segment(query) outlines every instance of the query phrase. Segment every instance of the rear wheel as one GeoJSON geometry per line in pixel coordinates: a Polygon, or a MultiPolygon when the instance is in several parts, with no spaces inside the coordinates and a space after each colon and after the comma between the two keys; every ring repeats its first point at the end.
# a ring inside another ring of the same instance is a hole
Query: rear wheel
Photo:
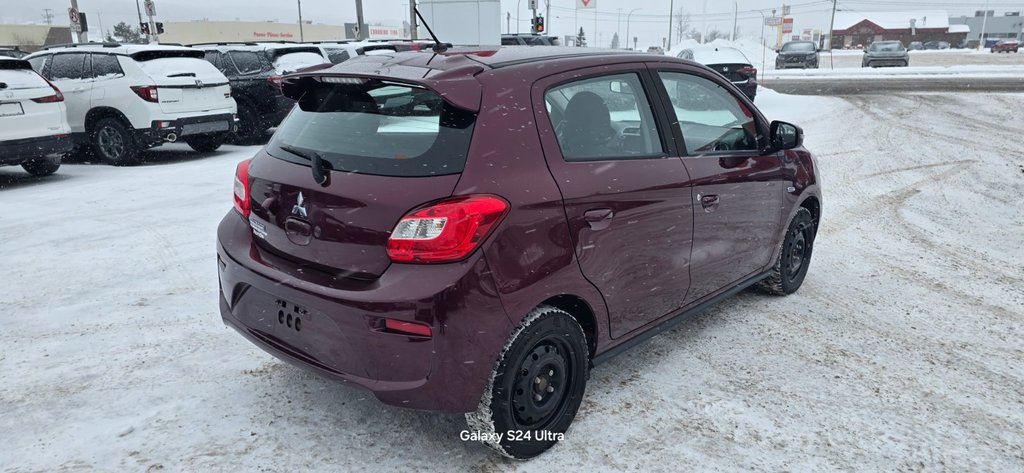
{"type": "Polygon", "coordinates": [[[209,153],[217,150],[223,145],[227,137],[226,133],[216,133],[212,134],[208,134],[189,136],[184,138],[184,141],[194,150],[201,153],[209,153]]]}
{"type": "Polygon", "coordinates": [[[759,287],[770,294],[779,295],[788,295],[799,289],[807,273],[812,253],[814,239],[816,235],[816,227],[810,211],[805,208],[800,208],[792,220],[788,228],[775,264],[770,273],[769,277],[759,283],[759,287]]]}
{"type": "Polygon", "coordinates": [[[39,177],[50,175],[56,172],[59,168],[61,164],[61,157],[55,157],[41,158],[28,162],[22,164],[23,169],[30,174],[34,176],[39,177]]]}
{"type": "Polygon", "coordinates": [[[247,104],[239,104],[237,113],[239,120],[237,130],[231,136],[232,142],[241,145],[257,144],[264,137],[264,131],[260,123],[259,115],[253,107],[247,104]]]}
{"type": "Polygon", "coordinates": [[[118,166],[134,165],[139,162],[141,151],[134,138],[127,127],[122,121],[115,118],[103,118],[95,124],[90,135],[94,154],[106,163],[118,166]]]}
{"type": "Polygon", "coordinates": [[[571,424],[582,401],[588,374],[588,350],[585,335],[576,320],[568,313],[556,308],[543,306],[532,311],[522,322],[501,354],[491,375],[477,411],[466,415],[468,426],[478,432],[486,445],[511,458],[528,459],[538,455],[555,445],[571,424]],[[488,434],[501,434],[500,440],[488,434]]]}

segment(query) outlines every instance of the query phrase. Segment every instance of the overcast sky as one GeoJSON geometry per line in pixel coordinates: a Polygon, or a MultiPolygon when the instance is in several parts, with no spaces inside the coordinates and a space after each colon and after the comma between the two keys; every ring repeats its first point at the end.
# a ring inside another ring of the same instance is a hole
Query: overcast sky
{"type": "MultiPolygon", "coordinates": [[[[282,22],[298,21],[296,4],[288,0],[156,0],[159,19],[173,21],[204,19],[217,20],[276,20],[282,22]]],[[[668,34],[669,0],[592,0],[597,2],[597,37],[599,45],[608,46],[614,33],[618,31],[624,40],[628,12],[637,8],[630,23],[630,36],[638,36],[641,47],[657,44],[668,34]]],[[[739,27],[742,35],[757,38],[761,30],[761,16],[752,10],[778,8],[781,1],[759,0],[716,1],[694,0],[675,0],[675,9],[683,8],[690,13],[693,27],[699,29],[705,19],[707,29],[731,30],[734,4],[740,12],[739,27]],[[708,16],[702,16],[706,4],[708,16]]],[[[921,0],[839,0],[839,10],[870,11],[916,10],[946,10],[952,15],[973,15],[973,11],[984,7],[985,1],[921,0]]],[[[55,24],[67,25],[67,10],[71,0],[0,0],[0,23],[43,23],[44,8],[53,9],[55,24]]],[[[575,11],[576,0],[551,0],[551,17],[547,19],[550,33],[561,35],[571,34],[577,27],[583,27],[589,40],[593,41],[595,20],[593,9],[575,11]]],[[[137,22],[135,0],[79,0],[79,9],[89,14],[90,26],[95,29],[101,24],[108,31],[117,21],[137,22]]],[[[303,17],[316,23],[339,24],[355,21],[355,0],[302,0],[303,17]]],[[[796,30],[818,27],[827,32],[832,4],[831,0],[790,0],[796,30]]],[[[405,18],[402,13],[407,11],[408,0],[363,0],[366,22],[399,26],[405,18]]],[[[515,33],[518,4],[521,31],[529,31],[528,0],[502,0],[502,32],[506,29],[505,12],[512,13],[511,28],[515,33]]],[[[1001,15],[1003,11],[1024,9],[1024,0],[991,0],[988,7],[1001,15]]],[[[538,0],[543,10],[546,0],[538,0]]]]}

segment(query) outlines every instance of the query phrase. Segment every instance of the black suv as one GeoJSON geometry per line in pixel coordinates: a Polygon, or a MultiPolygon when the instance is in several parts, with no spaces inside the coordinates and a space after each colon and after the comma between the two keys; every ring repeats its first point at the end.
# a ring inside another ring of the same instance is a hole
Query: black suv
{"type": "Polygon", "coordinates": [[[535,34],[501,34],[501,44],[507,46],[515,45],[536,46],[561,46],[560,40],[558,37],[535,34]]]}
{"type": "Polygon", "coordinates": [[[786,43],[777,51],[778,55],[776,59],[776,69],[784,69],[794,67],[798,67],[802,69],[811,68],[815,69],[819,67],[819,57],[817,45],[811,41],[791,41],[786,43]]]}
{"type": "Polygon", "coordinates": [[[234,139],[235,143],[244,144],[257,143],[265,139],[265,133],[269,128],[276,127],[291,109],[295,102],[281,94],[282,76],[304,68],[318,65],[328,62],[318,46],[291,43],[206,43],[190,45],[206,52],[205,59],[218,68],[229,79],[233,95],[238,105],[239,126],[234,139]]]}

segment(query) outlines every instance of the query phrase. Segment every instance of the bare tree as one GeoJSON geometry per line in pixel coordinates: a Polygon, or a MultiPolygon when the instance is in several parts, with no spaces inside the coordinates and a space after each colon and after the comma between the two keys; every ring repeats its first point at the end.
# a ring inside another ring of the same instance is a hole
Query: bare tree
{"type": "Polygon", "coordinates": [[[685,38],[688,38],[692,29],[691,22],[691,15],[681,6],[674,15],[676,40],[678,42],[685,38]]]}

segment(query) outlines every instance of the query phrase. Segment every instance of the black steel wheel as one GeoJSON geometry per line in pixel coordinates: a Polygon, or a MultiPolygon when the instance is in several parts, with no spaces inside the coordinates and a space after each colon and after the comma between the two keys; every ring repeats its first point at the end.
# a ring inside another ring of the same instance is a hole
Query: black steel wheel
{"type": "Polygon", "coordinates": [[[769,277],[759,283],[759,287],[770,294],[781,295],[791,294],[799,289],[808,271],[817,229],[810,211],[805,208],[800,208],[791,221],[784,238],[775,265],[771,271],[769,277]]]}
{"type": "Polygon", "coordinates": [[[492,373],[477,411],[466,415],[469,427],[480,433],[486,445],[511,458],[528,459],[539,455],[556,444],[571,424],[581,404],[589,371],[589,354],[585,335],[576,320],[567,312],[551,307],[542,306],[534,310],[525,318],[500,356],[492,373]],[[490,434],[502,434],[500,438],[490,434]]]}

